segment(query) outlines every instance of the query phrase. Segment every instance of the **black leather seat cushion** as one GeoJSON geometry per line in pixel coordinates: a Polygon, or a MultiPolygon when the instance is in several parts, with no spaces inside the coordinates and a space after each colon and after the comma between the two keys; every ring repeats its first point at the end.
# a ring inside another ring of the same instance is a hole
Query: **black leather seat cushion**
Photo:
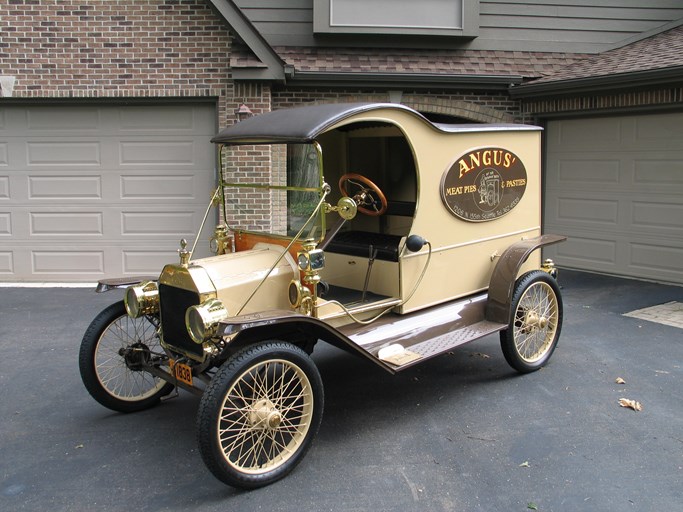
{"type": "Polygon", "coordinates": [[[398,262],[399,244],[402,237],[398,235],[383,234],[360,231],[347,231],[345,232],[339,232],[332,240],[326,248],[326,251],[343,254],[367,258],[369,257],[370,246],[372,245],[373,251],[377,250],[376,258],[382,260],[398,262]]]}

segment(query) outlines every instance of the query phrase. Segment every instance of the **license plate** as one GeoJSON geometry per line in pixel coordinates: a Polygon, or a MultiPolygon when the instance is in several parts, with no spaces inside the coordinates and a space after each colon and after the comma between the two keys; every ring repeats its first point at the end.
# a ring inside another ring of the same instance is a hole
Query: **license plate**
{"type": "Polygon", "coordinates": [[[182,363],[171,361],[171,368],[176,379],[179,381],[191,386],[193,385],[192,371],[190,366],[182,363]]]}

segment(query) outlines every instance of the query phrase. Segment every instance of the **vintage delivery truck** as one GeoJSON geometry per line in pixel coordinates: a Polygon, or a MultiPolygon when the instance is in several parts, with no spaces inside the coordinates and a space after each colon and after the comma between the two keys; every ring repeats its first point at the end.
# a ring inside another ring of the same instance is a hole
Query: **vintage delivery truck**
{"type": "Polygon", "coordinates": [[[219,185],[212,200],[222,214],[210,242],[215,256],[193,258],[197,241],[190,247],[182,240],[177,263],[168,263],[157,277],[104,280],[98,290],[126,286],[125,300],[111,305],[95,318],[84,335],[79,356],[80,371],[86,388],[99,403],[115,411],[130,412],[148,408],[179,387],[201,396],[196,424],[200,454],[211,472],[224,483],[243,488],[262,487],[288,474],[305,455],[321,423],[324,398],[322,380],[310,355],[316,343],[330,343],[374,363],[378,369],[395,374],[478,338],[498,332],[504,357],[518,372],[531,372],[545,365],[556,347],[562,324],[562,301],[552,261],[541,262],[540,249],[565,237],[541,233],[540,127],[522,125],[436,125],[412,109],[396,104],[323,104],[275,111],[248,119],[226,128],[213,138],[219,150],[219,185]]]}

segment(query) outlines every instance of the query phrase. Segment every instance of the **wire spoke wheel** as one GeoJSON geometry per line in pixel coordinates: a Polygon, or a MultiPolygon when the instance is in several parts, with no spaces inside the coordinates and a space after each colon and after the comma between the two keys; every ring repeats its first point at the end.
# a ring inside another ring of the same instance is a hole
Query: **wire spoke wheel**
{"type": "Polygon", "coordinates": [[[285,360],[270,360],[255,365],[242,374],[228,392],[223,404],[219,430],[220,442],[228,463],[238,470],[256,474],[266,472],[286,462],[296,451],[303,441],[310,426],[312,412],[313,398],[310,381],[299,367],[285,360]]]}
{"type": "Polygon", "coordinates": [[[266,485],[282,477],[293,469],[306,452],[320,424],[322,412],[322,383],[314,364],[302,350],[290,344],[279,342],[270,342],[249,347],[234,356],[214,376],[202,400],[198,417],[198,438],[202,455],[210,470],[221,480],[231,485],[248,488],[266,485]]]}
{"type": "Polygon", "coordinates": [[[515,314],[514,329],[515,344],[521,357],[528,362],[535,362],[544,355],[553,339],[557,327],[558,313],[557,300],[548,284],[541,282],[536,282],[525,290],[515,314]]]}
{"type": "Polygon", "coordinates": [[[159,354],[161,350],[155,325],[145,317],[134,319],[128,316],[122,301],[109,306],[97,316],[85,333],[80,349],[79,362],[82,379],[91,395],[99,402],[109,408],[123,412],[130,412],[147,408],[157,403],[160,397],[172,390],[172,385],[144,371],[154,353],[159,354]]]}
{"type": "Polygon", "coordinates": [[[521,372],[528,372],[536,370],[546,364],[557,344],[562,322],[562,304],[559,288],[554,278],[541,271],[532,271],[520,277],[515,286],[512,302],[513,314],[509,327],[506,331],[501,332],[501,346],[506,359],[511,366],[521,372]]]}

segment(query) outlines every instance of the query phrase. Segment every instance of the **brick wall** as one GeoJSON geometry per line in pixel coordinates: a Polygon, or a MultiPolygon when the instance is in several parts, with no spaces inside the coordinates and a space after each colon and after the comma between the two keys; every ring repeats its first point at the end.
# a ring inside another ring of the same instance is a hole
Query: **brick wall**
{"type": "Polygon", "coordinates": [[[218,14],[211,10],[205,0],[96,0],[87,2],[79,0],[2,0],[0,23],[0,75],[15,77],[13,96],[21,98],[45,98],[214,97],[219,98],[220,118],[233,117],[225,100],[233,96],[229,65],[231,39],[227,26],[218,14]]]}
{"type": "Polygon", "coordinates": [[[274,90],[272,94],[273,109],[287,108],[314,102],[392,102],[397,101],[422,112],[445,115],[473,122],[487,122],[491,123],[510,122],[528,122],[528,117],[521,109],[521,102],[512,99],[505,93],[463,93],[459,94],[422,91],[402,92],[384,91],[302,89],[287,88],[283,90],[274,90]]]}

